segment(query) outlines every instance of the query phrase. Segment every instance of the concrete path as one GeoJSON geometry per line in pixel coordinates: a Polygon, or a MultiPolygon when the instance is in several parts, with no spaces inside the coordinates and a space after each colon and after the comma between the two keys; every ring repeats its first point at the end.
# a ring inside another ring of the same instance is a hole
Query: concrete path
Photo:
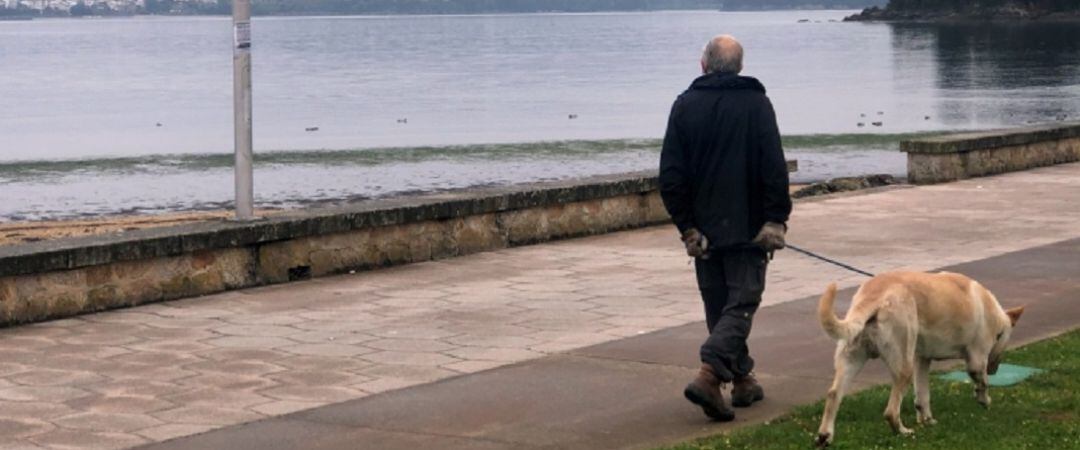
{"type": "MultiPolygon", "coordinates": [[[[660,330],[686,330],[677,348],[692,351],[704,332],[691,269],[670,226],[507,250],[380,271],[230,293],[8,329],[0,331],[0,448],[120,448],[155,442],[351,400],[378,402],[393,395],[372,395],[524,361],[586,358],[572,351],[660,330]]],[[[900,268],[931,269],[1080,237],[1080,163],[938,186],[895,189],[798,203],[789,240],[872,271],[900,268]]],[[[765,304],[780,305],[819,293],[829,280],[853,287],[862,277],[788,252],[780,254],[771,269],[765,304]]],[[[785,332],[791,323],[758,324],[756,337],[785,332]]],[[[676,385],[685,380],[685,369],[659,366],[676,385]]],[[[624,362],[627,376],[651,377],[632,360],[624,362]]],[[[506,410],[512,402],[486,412],[496,418],[513,418],[506,410]]],[[[522,390],[520,402],[549,396],[536,391],[522,390]]],[[[603,400],[576,395],[581,401],[596,405],[603,400]]],[[[671,420],[694,420],[693,410],[671,420]]],[[[497,371],[453,381],[478,380],[497,371]]],[[[804,398],[773,394],[775,398],[794,400],[804,398]]],[[[819,389],[807,393],[807,400],[820,395],[819,389]]],[[[315,425],[305,433],[323,435],[315,425]]]]}

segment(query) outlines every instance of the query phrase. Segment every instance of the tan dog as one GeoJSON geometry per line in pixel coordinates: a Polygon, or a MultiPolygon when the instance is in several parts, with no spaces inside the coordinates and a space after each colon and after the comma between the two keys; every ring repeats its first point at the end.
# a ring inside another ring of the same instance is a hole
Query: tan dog
{"type": "Polygon", "coordinates": [[[975,386],[976,399],[984,406],[990,405],[987,374],[996,372],[1013,327],[1023,311],[1023,307],[1004,311],[991,292],[975,281],[961,274],[947,273],[891,272],[874,277],[859,288],[843,321],[834,314],[835,283],[829,286],[819,301],[819,320],[828,335],[839,341],[835,356],[835,378],[827,395],[824,413],[816,442],[818,446],[828,446],[833,440],[836,415],[844,393],[868,359],[881,357],[891,373],[894,384],[883,416],[897,433],[907,435],[913,432],[901,423],[900,411],[902,398],[914,378],[917,421],[923,424],[934,424],[929,401],[929,371],[932,360],[963,358],[975,386]]]}

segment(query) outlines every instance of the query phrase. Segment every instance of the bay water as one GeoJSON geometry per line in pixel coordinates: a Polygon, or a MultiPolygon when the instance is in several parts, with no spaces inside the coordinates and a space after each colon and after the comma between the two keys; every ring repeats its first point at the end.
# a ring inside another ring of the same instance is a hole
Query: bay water
{"type": "MultiPolygon", "coordinates": [[[[670,102],[698,75],[701,46],[714,34],[733,33],[746,47],[745,75],[759,77],[775,104],[788,155],[801,163],[795,182],[869,173],[904,174],[904,156],[896,151],[899,140],[921,134],[1075,120],[1080,114],[1080,27],[1069,23],[953,24],[844,23],[839,20],[852,11],[690,12],[348,17],[257,17],[253,24],[254,112],[257,204],[262,207],[289,207],[465,188],[655,169],[670,102]]],[[[132,17],[0,22],[0,221],[67,218],[120,213],[148,213],[229,207],[232,194],[231,22],[225,17],[132,17]]]]}

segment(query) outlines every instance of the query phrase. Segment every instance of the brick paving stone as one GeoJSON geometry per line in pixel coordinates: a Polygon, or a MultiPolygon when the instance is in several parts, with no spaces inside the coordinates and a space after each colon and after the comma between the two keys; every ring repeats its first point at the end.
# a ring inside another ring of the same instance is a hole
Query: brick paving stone
{"type": "Polygon", "coordinates": [[[412,324],[413,325],[398,323],[392,326],[371,330],[368,334],[383,338],[406,339],[441,339],[454,336],[454,332],[439,328],[432,328],[428,326],[412,324]]]}
{"type": "Polygon", "coordinates": [[[396,379],[411,380],[415,382],[423,382],[432,381],[449,376],[453,375],[453,372],[439,367],[401,364],[384,364],[372,366],[359,372],[359,373],[376,379],[383,378],[391,378],[396,379]]]}
{"type": "MultiPolygon", "coordinates": [[[[274,400],[253,391],[244,391],[233,389],[212,388],[201,388],[167,397],[163,399],[178,405],[203,406],[226,408],[237,408],[241,409],[250,406],[268,402],[274,400]]],[[[272,389],[274,387],[268,387],[261,390],[272,389]]]]}
{"type": "Polygon", "coordinates": [[[377,350],[365,346],[330,343],[320,343],[318,344],[297,344],[289,346],[281,347],[282,351],[298,355],[337,357],[349,357],[371,353],[377,350]]]}
{"type": "Polygon", "coordinates": [[[74,410],[102,413],[137,414],[174,407],[173,403],[160,399],[141,396],[115,396],[93,395],[68,401],[66,405],[74,410]]]}
{"type": "Polygon", "coordinates": [[[32,370],[23,372],[13,375],[7,376],[5,380],[19,385],[28,386],[76,386],[103,381],[103,377],[90,372],[80,371],[67,371],[47,369],[43,370],[32,370]]]}
{"type": "Polygon", "coordinates": [[[411,339],[404,338],[400,339],[381,339],[363,343],[367,347],[379,350],[414,352],[439,352],[456,348],[456,346],[438,340],[430,339],[411,339]]]}
{"type": "Polygon", "coordinates": [[[380,378],[355,385],[353,388],[372,394],[376,394],[414,386],[420,383],[415,380],[395,378],[380,378]]]}
{"type": "Polygon", "coordinates": [[[341,387],[311,386],[305,386],[293,385],[266,389],[259,392],[263,395],[271,399],[292,401],[315,402],[319,402],[324,404],[344,401],[350,399],[363,397],[364,393],[360,390],[341,387]]]}
{"type": "Polygon", "coordinates": [[[37,419],[46,420],[71,414],[77,411],[64,403],[56,402],[11,401],[0,401],[0,418],[12,418],[37,419]]]}
{"type": "Polygon", "coordinates": [[[367,361],[379,364],[395,364],[425,366],[439,366],[455,362],[459,360],[439,353],[429,352],[408,352],[386,351],[379,351],[362,356],[367,361]]]}
{"type": "Polygon", "coordinates": [[[356,384],[370,380],[370,377],[363,376],[348,372],[342,372],[323,370],[290,370],[268,376],[282,385],[309,386],[346,386],[356,384]]]}
{"type": "Polygon", "coordinates": [[[212,330],[223,335],[234,336],[269,337],[284,337],[302,332],[303,331],[292,327],[277,325],[225,325],[212,330]]]}
{"type": "Polygon", "coordinates": [[[494,336],[488,335],[464,335],[447,338],[446,341],[463,346],[476,347],[503,348],[515,348],[524,349],[539,343],[536,339],[522,336],[514,336],[498,335],[494,336]]]}
{"type": "Polygon", "coordinates": [[[127,379],[125,380],[116,380],[106,383],[98,385],[86,386],[85,389],[92,392],[109,396],[145,396],[154,398],[158,398],[192,390],[192,388],[175,383],[150,380],[127,379]]]}
{"type": "Polygon", "coordinates": [[[166,423],[190,424],[220,426],[235,424],[259,419],[263,416],[254,412],[240,409],[205,406],[185,406],[151,413],[150,415],[166,423]]]}
{"type": "Polygon", "coordinates": [[[138,436],[125,433],[89,432],[82,430],[56,430],[31,437],[28,441],[50,448],[61,448],[65,449],[78,448],[84,448],[105,450],[130,448],[147,442],[147,440],[138,436]]]}
{"type": "Polygon", "coordinates": [[[260,349],[271,348],[278,348],[293,345],[296,343],[281,337],[259,337],[235,336],[206,340],[204,343],[221,348],[256,348],[260,349]]]}
{"type": "Polygon", "coordinates": [[[215,427],[211,425],[179,424],[174,423],[145,428],[134,433],[150,441],[158,442],[180,437],[193,435],[214,429],[215,427]]]}
{"type": "Polygon", "coordinates": [[[229,390],[233,390],[250,391],[275,386],[279,384],[268,375],[262,376],[242,376],[225,373],[214,373],[212,372],[181,379],[176,381],[177,386],[188,388],[178,393],[188,392],[205,388],[215,388],[229,390]]]}
{"type": "Polygon", "coordinates": [[[278,400],[250,407],[248,409],[260,414],[268,416],[278,416],[309,409],[325,405],[325,402],[315,401],[304,401],[282,400],[278,400]]]}
{"type": "Polygon", "coordinates": [[[84,412],[53,419],[53,423],[61,427],[68,429],[113,432],[126,432],[161,425],[162,422],[148,415],[139,414],[106,413],[96,412],[84,412]]]}
{"type": "Polygon", "coordinates": [[[493,361],[514,362],[532,359],[542,356],[541,354],[527,349],[507,348],[471,347],[463,347],[461,348],[447,351],[446,354],[462,360],[475,361],[493,361]]]}
{"type": "Polygon", "coordinates": [[[258,360],[254,360],[234,359],[236,360],[202,361],[188,364],[183,367],[187,370],[204,374],[209,373],[221,373],[242,376],[258,376],[278,372],[284,370],[282,366],[269,362],[263,362],[258,360]]]}
{"type": "Polygon", "coordinates": [[[247,361],[268,364],[288,356],[272,349],[218,348],[212,350],[202,351],[197,354],[207,360],[223,362],[240,362],[247,361]]]}
{"type": "Polygon", "coordinates": [[[462,373],[474,373],[503,366],[507,363],[500,361],[460,361],[462,362],[453,363],[441,366],[447,369],[462,373]]]}
{"type": "Polygon", "coordinates": [[[9,440],[13,439],[16,440],[40,434],[56,428],[50,423],[34,419],[22,418],[16,419],[0,417],[0,435],[6,436],[9,440]]]}
{"type": "Polygon", "coordinates": [[[0,400],[38,402],[55,402],[60,403],[69,400],[90,395],[88,391],[72,387],[62,386],[15,386],[13,387],[0,388],[0,400]]]}

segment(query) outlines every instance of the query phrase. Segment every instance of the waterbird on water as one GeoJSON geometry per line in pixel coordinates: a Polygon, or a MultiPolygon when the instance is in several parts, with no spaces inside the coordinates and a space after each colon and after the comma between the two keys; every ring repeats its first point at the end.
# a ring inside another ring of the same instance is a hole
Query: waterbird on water
{"type": "Polygon", "coordinates": [[[158,122],[156,123],[156,127],[161,127],[163,126],[162,123],[158,122]]]}
{"type": "Polygon", "coordinates": [[[578,118],[578,115],[576,114],[571,114],[567,117],[571,120],[578,118]]]}
{"type": "Polygon", "coordinates": [[[872,125],[876,127],[880,127],[883,126],[883,122],[877,121],[879,122],[873,122],[872,125]]]}
{"type": "Polygon", "coordinates": [[[861,122],[857,123],[857,126],[860,127],[860,128],[865,126],[865,123],[861,122]]]}
{"type": "Polygon", "coordinates": [[[406,124],[408,123],[408,119],[406,118],[400,118],[402,119],[397,119],[397,123],[402,124],[406,124]]]}
{"type": "Polygon", "coordinates": [[[318,131],[319,129],[319,127],[309,127],[305,128],[306,133],[307,132],[311,132],[318,131]]]}

